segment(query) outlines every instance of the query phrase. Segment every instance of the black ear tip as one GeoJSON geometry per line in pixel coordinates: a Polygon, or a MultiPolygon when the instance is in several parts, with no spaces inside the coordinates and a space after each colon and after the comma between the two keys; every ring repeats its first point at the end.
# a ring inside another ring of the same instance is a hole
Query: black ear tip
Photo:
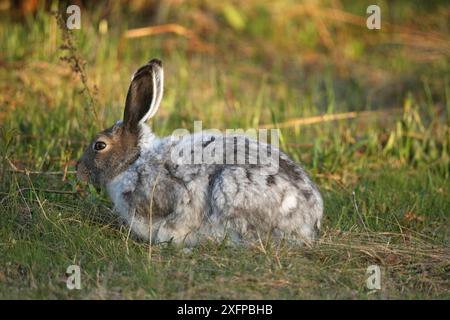
{"type": "Polygon", "coordinates": [[[155,58],[149,61],[150,66],[151,65],[159,65],[157,66],[162,67],[162,61],[158,59],[155,59],[155,58]]]}

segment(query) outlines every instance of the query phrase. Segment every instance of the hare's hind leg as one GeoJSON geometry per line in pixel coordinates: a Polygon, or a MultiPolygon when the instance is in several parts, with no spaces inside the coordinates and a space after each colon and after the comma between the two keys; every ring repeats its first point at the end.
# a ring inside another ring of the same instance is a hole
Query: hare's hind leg
{"type": "Polygon", "coordinates": [[[293,184],[288,178],[278,175],[260,174],[245,167],[233,167],[225,169],[218,175],[210,186],[210,192],[211,218],[224,229],[227,234],[236,240],[282,239],[297,239],[301,242],[312,243],[315,237],[315,229],[320,226],[320,220],[322,213],[322,201],[319,193],[306,182],[301,186],[293,184]]]}
{"type": "Polygon", "coordinates": [[[232,242],[239,242],[253,240],[260,238],[266,238],[271,230],[272,222],[272,215],[276,208],[274,201],[269,200],[277,195],[273,193],[268,194],[260,184],[257,177],[251,175],[251,172],[244,167],[225,167],[218,174],[214,175],[214,180],[210,181],[208,193],[208,202],[210,207],[209,214],[209,220],[218,234],[232,242]]]}

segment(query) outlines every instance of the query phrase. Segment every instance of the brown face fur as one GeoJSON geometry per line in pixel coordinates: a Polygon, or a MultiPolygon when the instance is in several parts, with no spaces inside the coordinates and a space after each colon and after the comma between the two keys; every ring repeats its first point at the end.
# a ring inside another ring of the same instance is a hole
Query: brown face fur
{"type": "Polygon", "coordinates": [[[139,156],[140,123],[144,122],[151,115],[158,109],[162,97],[163,89],[163,72],[161,60],[153,59],[147,64],[141,67],[133,76],[126,99],[123,121],[98,134],[93,141],[84,152],[77,165],[77,174],[79,179],[85,181],[90,182],[97,186],[104,186],[116,176],[127,169],[139,156]],[[95,150],[94,146],[98,141],[107,146],[100,150],[95,150]]]}
{"type": "Polygon", "coordinates": [[[116,176],[128,168],[128,166],[136,160],[139,156],[139,148],[138,144],[139,132],[132,132],[125,130],[123,124],[117,124],[103,131],[98,134],[87,148],[81,157],[77,165],[77,175],[80,180],[92,183],[97,186],[103,186],[110,181],[116,176]],[[95,151],[93,145],[97,142],[104,142],[106,146],[103,150],[95,151]]]}

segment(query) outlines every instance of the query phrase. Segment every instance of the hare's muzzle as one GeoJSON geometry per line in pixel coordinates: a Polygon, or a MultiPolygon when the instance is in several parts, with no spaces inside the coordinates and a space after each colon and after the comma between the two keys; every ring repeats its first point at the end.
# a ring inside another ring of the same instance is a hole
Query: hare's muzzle
{"type": "Polygon", "coordinates": [[[89,173],[87,168],[82,162],[78,161],[76,165],[77,178],[81,181],[85,182],[89,182],[89,173]]]}

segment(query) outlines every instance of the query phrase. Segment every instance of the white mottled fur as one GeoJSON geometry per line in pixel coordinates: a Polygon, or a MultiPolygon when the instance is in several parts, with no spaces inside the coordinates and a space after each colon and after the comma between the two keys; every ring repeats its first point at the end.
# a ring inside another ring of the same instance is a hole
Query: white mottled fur
{"type": "Polygon", "coordinates": [[[203,132],[185,136],[178,140],[171,137],[157,138],[144,122],[156,113],[162,98],[163,88],[163,77],[162,62],[153,59],[133,77],[125,110],[124,123],[119,122],[115,125],[139,133],[137,158],[126,163],[125,170],[115,174],[106,183],[106,188],[120,215],[138,237],[156,242],[170,241],[192,245],[206,239],[221,241],[227,239],[234,243],[239,243],[264,239],[269,235],[275,239],[299,240],[308,244],[312,243],[320,226],[323,213],[323,202],[319,191],[304,170],[278,149],[250,138],[236,135],[224,136],[219,133],[203,132]],[[215,155],[223,148],[226,155],[243,156],[249,161],[245,163],[178,163],[172,156],[172,152],[191,146],[194,155],[207,149],[215,155]],[[255,150],[266,150],[269,146],[271,151],[270,163],[253,163],[255,150]]]}
{"type": "MultiPolygon", "coordinates": [[[[246,239],[255,239],[255,235],[265,236],[273,224],[276,231],[272,233],[277,237],[296,238],[310,244],[314,238],[314,229],[320,228],[323,206],[321,196],[302,169],[298,168],[303,180],[299,185],[311,193],[312,203],[302,200],[297,186],[292,184],[287,177],[278,178],[273,186],[268,187],[265,174],[255,171],[252,184],[245,181],[245,167],[239,166],[225,167],[221,182],[222,187],[212,192],[212,197],[206,199],[205,193],[215,165],[184,165],[175,175],[186,182],[187,191],[177,195],[186,198],[185,202],[192,204],[183,206],[183,200],[179,200],[181,205],[174,208],[176,212],[168,212],[163,216],[152,216],[152,230],[149,229],[149,218],[136,214],[136,204],[129,204],[122,194],[144,189],[149,196],[156,187],[152,181],[157,181],[159,167],[155,167],[154,162],[162,161],[170,164],[170,150],[179,145],[194,142],[194,148],[201,146],[203,142],[211,139],[212,135],[205,133],[198,133],[175,142],[168,138],[160,139],[155,136],[147,125],[142,124],[140,141],[141,157],[125,171],[120,174],[107,184],[107,190],[118,212],[138,237],[148,240],[151,232],[153,242],[174,241],[192,245],[203,239],[223,240],[226,236],[233,242],[240,242],[246,239]],[[142,186],[136,185],[138,172],[149,172],[148,180],[142,186]],[[257,217],[250,216],[253,209],[258,212],[257,217]],[[250,232],[250,224],[257,229],[255,233],[250,232]],[[245,205],[248,205],[250,213],[246,213],[245,205]],[[229,178],[225,173],[225,169],[230,171],[229,178]],[[260,222],[266,225],[258,228],[260,222]],[[207,201],[215,201],[212,205],[207,201]],[[243,216],[235,216],[236,212],[243,216]],[[212,213],[202,212],[208,210],[212,213]],[[244,182],[238,182],[240,178],[244,182]]],[[[251,145],[257,145],[257,141],[251,141],[251,145]]],[[[281,152],[280,157],[288,159],[281,152]]],[[[175,188],[167,192],[177,192],[175,188]]],[[[162,174],[161,181],[167,178],[162,174]]],[[[150,197],[144,201],[152,201],[150,197]]]]}

